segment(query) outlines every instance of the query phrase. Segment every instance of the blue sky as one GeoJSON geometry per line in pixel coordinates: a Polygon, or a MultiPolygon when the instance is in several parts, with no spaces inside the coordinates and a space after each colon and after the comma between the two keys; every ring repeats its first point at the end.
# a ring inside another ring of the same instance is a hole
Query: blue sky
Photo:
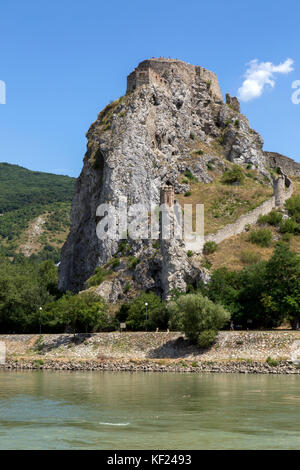
{"type": "Polygon", "coordinates": [[[275,2],[270,0],[245,2],[238,1],[154,0],[149,1],[93,0],[27,0],[1,1],[0,43],[1,47],[0,80],[5,81],[7,89],[6,105],[0,104],[0,160],[18,164],[34,170],[62,173],[77,176],[81,170],[86,144],[85,134],[101,109],[109,102],[125,93],[127,75],[143,58],[164,56],[176,58],[200,65],[217,73],[223,93],[236,94],[243,83],[248,62],[257,60],[259,72],[261,63],[270,62],[269,70],[290,58],[294,61],[290,73],[273,73],[275,86],[265,85],[262,95],[242,103],[242,112],[249,118],[251,126],[261,133],[265,141],[265,149],[280,152],[300,161],[300,140],[299,136],[300,106],[292,103],[292,82],[300,79],[299,17],[300,5],[298,1],[275,2]]]}

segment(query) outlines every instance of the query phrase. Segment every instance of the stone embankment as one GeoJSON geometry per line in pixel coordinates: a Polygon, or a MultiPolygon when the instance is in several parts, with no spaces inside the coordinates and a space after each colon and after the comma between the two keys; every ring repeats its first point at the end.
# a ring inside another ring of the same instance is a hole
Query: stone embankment
{"type": "Polygon", "coordinates": [[[208,372],[217,373],[246,373],[254,374],[258,373],[263,374],[300,374],[300,369],[290,361],[278,361],[278,363],[271,365],[267,362],[261,362],[248,360],[246,361],[225,361],[219,362],[215,361],[201,362],[180,361],[165,363],[161,360],[155,361],[148,360],[136,361],[109,361],[105,360],[83,361],[72,361],[50,360],[44,361],[40,359],[32,360],[23,360],[10,360],[4,365],[0,366],[0,369],[11,370],[46,370],[79,371],[97,371],[126,372],[169,372],[192,373],[208,372]]]}
{"type": "Polygon", "coordinates": [[[6,363],[0,366],[7,370],[30,370],[34,369],[55,370],[82,370],[146,372],[198,372],[288,374],[300,374],[299,362],[300,354],[300,332],[286,331],[221,331],[214,345],[209,350],[200,350],[186,340],[180,333],[154,332],[141,332],[80,334],[74,339],[72,335],[67,334],[53,335],[0,335],[0,341],[6,344],[7,356],[6,363]]]}

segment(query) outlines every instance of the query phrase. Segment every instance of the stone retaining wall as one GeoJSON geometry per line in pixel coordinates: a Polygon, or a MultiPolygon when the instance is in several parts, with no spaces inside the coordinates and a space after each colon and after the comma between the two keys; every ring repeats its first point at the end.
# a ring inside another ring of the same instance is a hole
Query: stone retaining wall
{"type": "MultiPolygon", "coordinates": [[[[214,234],[210,234],[204,237],[204,242],[213,241],[218,244],[230,237],[237,235],[243,232],[248,225],[252,225],[257,223],[259,216],[269,214],[271,210],[277,206],[282,206],[284,202],[292,196],[293,192],[293,185],[290,179],[285,176],[286,179],[289,184],[284,192],[280,196],[280,201],[278,200],[278,196],[276,193],[269,199],[257,207],[253,210],[237,219],[234,223],[226,225],[226,226],[220,229],[214,234]]],[[[275,185],[274,190],[278,187],[275,185]]]]}
{"type": "Polygon", "coordinates": [[[300,369],[292,363],[288,361],[280,361],[275,365],[271,366],[267,362],[249,361],[242,361],[218,362],[214,361],[208,362],[188,362],[182,361],[165,365],[161,363],[145,361],[138,362],[104,361],[60,361],[48,360],[44,361],[40,360],[27,360],[16,361],[10,360],[4,365],[0,366],[0,370],[50,370],[73,371],[100,371],[123,372],[162,372],[201,373],[206,372],[219,373],[282,374],[300,374],[300,369]]]}

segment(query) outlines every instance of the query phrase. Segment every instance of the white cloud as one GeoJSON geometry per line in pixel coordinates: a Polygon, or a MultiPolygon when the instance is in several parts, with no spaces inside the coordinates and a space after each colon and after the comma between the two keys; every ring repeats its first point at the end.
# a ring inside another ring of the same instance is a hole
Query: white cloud
{"type": "Polygon", "coordinates": [[[286,74],[293,71],[293,65],[294,61],[289,58],[286,61],[278,65],[275,65],[271,62],[260,62],[256,59],[250,62],[244,76],[246,78],[238,91],[238,96],[241,101],[248,101],[260,97],[264,91],[266,86],[269,85],[273,88],[275,86],[276,74],[286,74]]]}

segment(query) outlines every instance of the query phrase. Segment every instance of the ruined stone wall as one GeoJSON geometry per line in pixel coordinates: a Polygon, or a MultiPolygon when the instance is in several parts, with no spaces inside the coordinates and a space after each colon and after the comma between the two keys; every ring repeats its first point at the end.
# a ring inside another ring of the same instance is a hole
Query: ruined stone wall
{"type": "Polygon", "coordinates": [[[266,156],[268,161],[271,168],[275,168],[280,167],[286,175],[297,177],[300,177],[300,163],[296,162],[292,159],[290,158],[275,152],[264,152],[265,156],[266,156]]]}
{"type": "Polygon", "coordinates": [[[286,200],[290,198],[293,192],[293,186],[291,180],[284,175],[283,180],[283,188],[281,178],[276,181],[274,185],[274,196],[269,199],[253,210],[242,216],[233,223],[227,225],[213,234],[205,235],[205,242],[209,241],[213,241],[218,244],[226,239],[243,232],[247,225],[254,225],[258,220],[259,216],[268,214],[276,207],[282,206],[286,200]],[[284,189],[284,182],[286,185],[286,189],[284,189]],[[278,187],[281,190],[278,192],[278,187]]]}
{"type": "Polygon", "coordinates": [[[142,62],[137,67],[127,78],[127,91],[129,92],[145,84],[154,83],[167,85],[173,81],[174,77],[178,78],[189,85],[198,80],[205,82],[209,85],[212,95],[219,100],[223,101],[222,95],[216,74],[203,68],[203,67],[191,65],[176,59],[159,58],[155,59],[149,59],[142,62]]]}

